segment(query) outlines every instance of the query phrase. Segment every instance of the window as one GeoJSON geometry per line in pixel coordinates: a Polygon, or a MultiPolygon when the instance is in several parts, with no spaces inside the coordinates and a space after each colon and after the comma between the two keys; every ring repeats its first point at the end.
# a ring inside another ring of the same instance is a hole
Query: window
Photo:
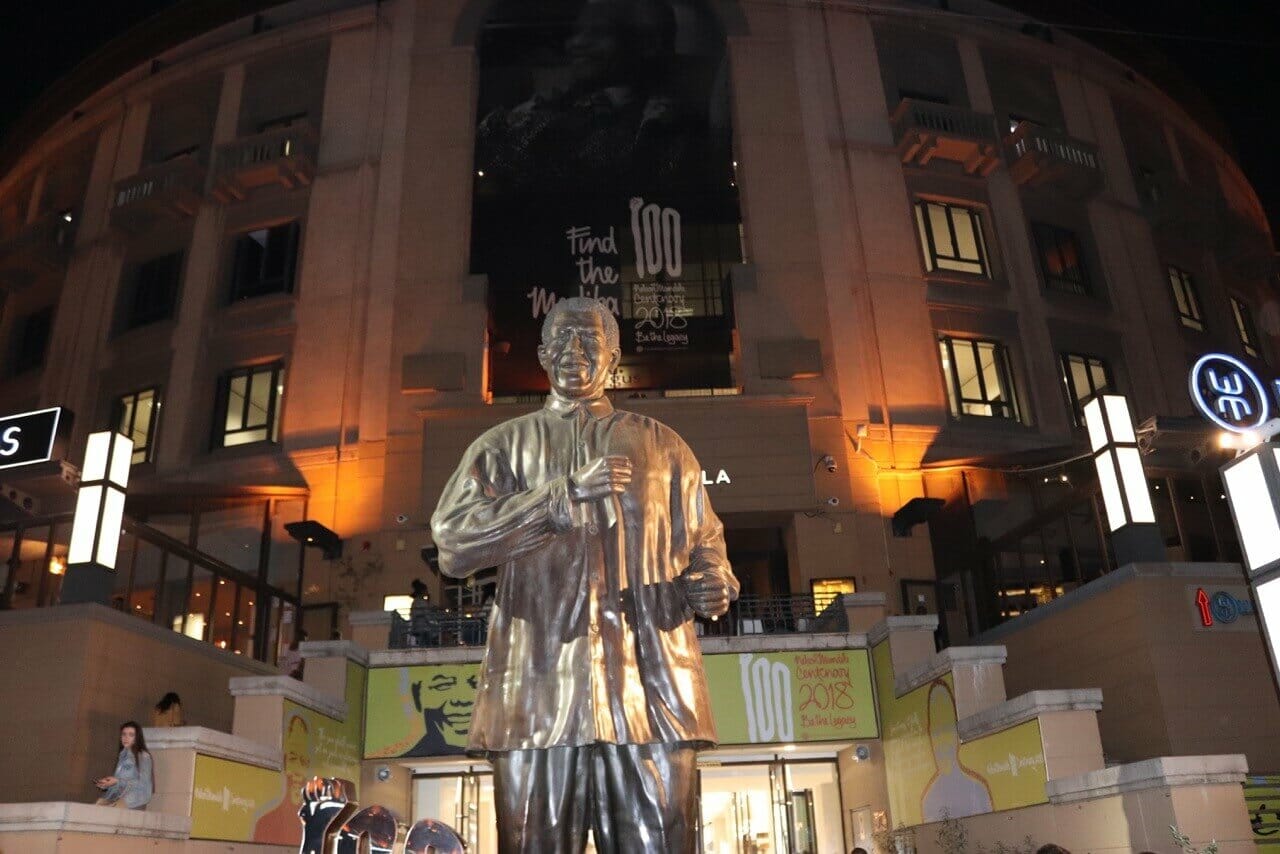
{"type": "Polygon", "coordinates": [[[153,387],[126,394],[117,399],[113,419],[113,424],[116,431],[130,438],[133,442],[132,463],[150,462],[153,458],[154,442],[160,406],[158,389],[153,387]]]}
{"type": "Polygon", "coordinates": [[[218,414],[215,424],[215,446],[226,447],[264,442],[275,442],[278,438],[280,400],[283,394],[284,365],[276,364],[234,370],[224,375],[219,387],[218,414]]]}
{"type": "Polygon", "coordinates": [[[935,93],[899,88],[898,92],[900,100],[909,100],[917,102],[924,102],[942,105],[949,105],[949,98],[935,93]]]}
{"type": "Polygon", "coordinates": [[[14,375],[38,368],[43,365],[51,333],[53,314],[53,307],[47,307],[19,319],[15,322],[12,355],[11,371],[14,375]]]}
{"type": "Polygon", "coordinates": [[[1062,378],[1076,426],[1083,426],[1083,404],[1095,394],[1114,388],[1113,378],[1109,367],[1105,361],[1091,356],[1064,352],[1061,356],[1062,378]]]}
{"type": "Polygon", "coordinates": [[[955,417],[968,416],[994,417],[1015,420],[1019,418],[1007,353],[1003,345],[993,341],[943,337],[939,339],[941,361],[946,382],[951,414],[955,417]]]}
{"type": "Polygon", "coordinates": [[[127,294],[123,322],[123,329],[131,329],[173,317],[182,269],[183,253],[173,253],[149,260],[139,265],[133,273],[131,286],[127,294]]]}
{"type": "Polygon", "coordinates": [[[1173,266],[1168,266],[1168,274],[1181,324],[1185,327],[1199,331],[1204,331],[1204,324],[1203,317],[1193,278],[1188,272],[1173,266]]]}
{"type": "Polygon", "coordinates": [[[916,218],[927,272],[951,271],[989,277],[986,248],[983,236],[981,215],[977,210],[963,206],[931,201],[919,201],[916,205],[916,218]]]}
{"type": "Polygon", "coordinates": [[[856,583],[853,577],[841,577],[839,578],[827,578],[811,580],[810,584],[813,597],[815,612],[820,614],[835,602],[842,594],[851,594],[856,592],[856,583]]]}
{"type": "Polygon", "coordinates": [[[282,225],[258,229],[239,235],[235,241],[230,300],[235,301],[275,293],[291,293],[293,286],[300,223],[294,221],[282,225]]]}
{"type": "Polygon", "coordinates": [[[1053,290],[1087,296],[1091,290],[1080,244],[1074,232],[1044,223],[1031,223],[1046,288],[1053,290]]]}
{"type": "Polygon", "coordinates": [[[1231,297],[1230,303],[1241,345],[1245,353],[1254,357],[1261,357],[1260,342],[1249,306],[1237,298],[1231,297]]]}

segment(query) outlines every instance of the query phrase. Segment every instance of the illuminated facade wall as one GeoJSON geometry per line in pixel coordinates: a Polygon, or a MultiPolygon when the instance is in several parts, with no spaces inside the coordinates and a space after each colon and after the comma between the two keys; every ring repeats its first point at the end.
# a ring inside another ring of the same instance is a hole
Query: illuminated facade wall
{"type": "MultiPolygon", "coordinates": [[[[1276,349],[1270,237],[1256,198],[1231,156],[1176,103],[1127,68],[1059,32],[1051,39],[910,3],[869,12],[729,1],[640,3],[637,21],[611,18],[611,4],[549,3],[545,45],[505,41],[486,25],[513,11],[488,2],[298,0],[170,46],[113,79],[83,79],[85,96],[42,134],[12,149],[0,181],[1,411],[62,404],[76,412],[77,448],[90,430],[126,423],[146,452],[132,479],[139,493],[189,495],[192,485],[308,488],[308,515],[346,536],[360,583],[310,556],[303,600],[370,608],[421,574],[427,517],[462,448],[487,426],[527,410],[537,309],[559,288],[614,286],[630,352],[619,403],[667,420],[688,437],[707,469],[711,497],[737,535],[754,593],[808,592],[811,580],[849,577],[903,609],[948,607],[934,575],[958,582],[981,561],[962,544],[1018,526],[1000,459],[1064,460],[1083,439],[1075,424],[1078,400],[1105,386],[1129,394],[1137,417],[1192,414],[1181,377],[1192,354],[1218,348],[1260,360],[1276,349]],[[892,536],[887,518],[923,494],[950,501],[933,525],[938,559],[923,525],[906,538],[892,536]],[[783,557],[780,583],[767,549],[746,546],[773,537],[783,557]],[[564,229],[589,226],[596,241],[569,245],[564,229]],[[622,149],[633,159],[620,173],[607,158],[622,149]]],[[[944,620],[959,637],[973,615],[956,606],[944,620]]],[[[1093,520],[1066,507],[1063,526],[1086,533],[1093,520]]],[[[1072,539],[1074,565],[1101,560],[1072,539]]],[[[1042,546],[1043,562],[1062,565],[1061,549],[1042,546]]],[[[976,1],[956,11],[1012,13],[976,1]]]]}

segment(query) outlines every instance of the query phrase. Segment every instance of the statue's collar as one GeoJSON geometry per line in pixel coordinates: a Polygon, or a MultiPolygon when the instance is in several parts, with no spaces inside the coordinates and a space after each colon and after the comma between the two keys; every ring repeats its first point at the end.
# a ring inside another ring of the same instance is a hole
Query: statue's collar
{"type": "Polygon", "coordinates": [[[567,417],[581,410],[585,412],[595,419],[603,418],[613,413],[614,408],[608,398],[603,396],[587,400],[580,400],[568,399],[553,392],[548,395],[545,405],[546,409],[563,417],[567,417]]]}

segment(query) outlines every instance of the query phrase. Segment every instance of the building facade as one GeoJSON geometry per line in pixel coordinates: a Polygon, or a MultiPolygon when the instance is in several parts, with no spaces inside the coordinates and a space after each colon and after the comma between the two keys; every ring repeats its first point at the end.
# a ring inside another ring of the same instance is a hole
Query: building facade
{"type": "Polygon", "coordinates": [[[233,13],[189,2],[121,40],[58,87],[0,155],[0,415],[62,406],[75,420],[53,465],[0,469],[0,555],[8,556],[4,603],[15,609],[56,603],[69,539],[74,475],[88,433],[113,428],[134,439],[134,462],[113,605],[169,629],[272,664],[304,624],[314,640],[354,631],[350,615],[373,611],[423,577],[436,603],[467,616],[485,601],[484,584],[451,588],[432,572],[428,518],[457,459],[482,430],[539,405],[546,386],[534,359],[541,318],[558,297],[598,297],[620,320],[625,356],[612,384],[615,403],[670,423],[697,453],[744,592],[732,632],[818,617],[837,594],[883,593],[889,614],[938,616],[937,645],[957,646],[1117,570],[1081,419],[1081,404],[1102,390],[1126,394],[1138,427],[1163,550],[1149,561],[1227,563],[1240,557],[1215,468],[1224,459],[1187,393],[1186,371],[1202,352],[1230,352],[1266,376],[1280,337],[1275,252],[1259,200],[1212,123],[1117,59],[1011,9],[983,2],[792,5],[744,0],[557,0],[532,6],[504,0],[296,0],[233,13]],[[296,521],[343,540],[341,555],[285,528],[296,521]]]}

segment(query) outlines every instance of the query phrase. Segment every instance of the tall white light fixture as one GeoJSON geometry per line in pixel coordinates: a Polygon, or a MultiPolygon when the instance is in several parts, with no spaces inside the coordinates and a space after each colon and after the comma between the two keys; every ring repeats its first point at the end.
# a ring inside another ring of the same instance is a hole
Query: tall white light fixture
{"type": "Polygon", "coordinates": [[[1158,528],[1127,399],[1123,395],[1103,394],[1095,397],[1082,407],[1114,550],[1119,564],[1141,561],[1164,561],[1165,554],[1158,528]]]}
{"type": "Polygon", "coordinates": [[[1243,561],[1255,599],[1265,642],[1273,671],[1280,686],[1280,557],[1280,448],[1264,440],[1222,467],[1221,475],[1243,555],[1243,561]]]}
{"type": "Polygon", "coordinates": [[[124,435],[106,431],[89,435],[87,443],[67,557],[68,569],[61,600],[65,604],[80,602],[107,602],[112,588],[112,574],[115,570],[124,512],[127,485],[132,461],[133,442],[124,435]]]}

